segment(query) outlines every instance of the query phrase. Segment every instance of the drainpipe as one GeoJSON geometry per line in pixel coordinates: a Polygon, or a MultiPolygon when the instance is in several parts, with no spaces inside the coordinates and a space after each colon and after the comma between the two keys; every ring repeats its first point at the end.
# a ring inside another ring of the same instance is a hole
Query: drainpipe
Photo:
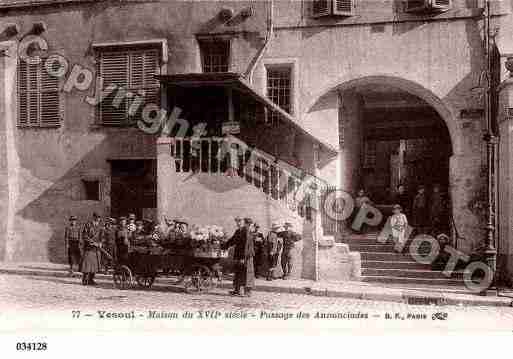
{"type": "Polygon", "coordinates": [[[244,75],[244,76],[248,81],[251,85],[253,82],[253,77],[254,71],[256,67],[262,58],[266,50],[270,43],[274,32],[273,25],[273,0],[269,0],[268,3],[267,27],[267,31],[265,41],[263,45],[257,54],[253,59],[244,75]]]}

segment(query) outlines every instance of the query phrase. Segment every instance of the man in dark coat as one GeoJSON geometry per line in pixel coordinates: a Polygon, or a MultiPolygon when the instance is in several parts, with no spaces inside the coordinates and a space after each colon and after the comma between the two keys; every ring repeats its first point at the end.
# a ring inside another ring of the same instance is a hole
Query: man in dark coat
{"type": "Polygon", "coordinates": [[[64,236],[65,246],[68,257],[68,262],[70,267],[69,271],[71,275],[73,272],[73,266],[76,265],[78,270],[80,270],[81,259],[82,255],[80,245],[80,229],[77,223],[77,219],[74,215],[69,218],[69,225],[65,229],[64,236]]]}
{"type": "Polygon", "coordinates": [[[443,224],[443,218],[445,210],[445,206],[439,184],[435,184],[433,188],[433,192],[431,197],[429,214],[430,218],[431,232],[435,235],[439,234],[442,230],[443,224]]]}
{"type": "Polygon", "coordinates": [[[82,234],[83,249],[84,257],[83,255],[81,270],[83,274],[82,284],[87,285],[95,285],[94,277],[96,272],[98,272],[100,268],[100,253],[98,249],[101,245],[101,234],[100,217],[95,213],[93,213],[93,219],[85,225],[82,234]]]}
{"type": "Polygon", "coordinates": [[[258,277],[261,272],[263,252],[264,237],[260,229],[259,225],[255,223],[253,227],[253,233],[252,231],[254,242],[254,249],[255,253],[254,260],[254,269],[255,277],[258,278],[258,277]]]}
{"type": "Polygon", "coordinates": [[[273,269],[278,265],[278,261],[281,249],[279,244],[281,239],[278,237],[278,233],[280,226],[276,223],[272,223],[270,231],[265,239],[263,249],[263,259],[262,263],[263,271],[266,277],[266,281],[270,281],[274,279],[273,274],[273,269]]]}
{"type": "Polygon", "coordinates": [[[222,249],[227,249],[232,246],[234,247],[233,258],[235,263],[234,268],[234,278],[233,280],[234,290],[229,293],[232,295],[241,295],[241,290],[244,286],[244,295],[249,297],[254,284],[254,266],[253,262],[255,253],[254,248],[253,235],[250,229],[252,222],[251,218],[245,218],[243,227],[237,229],[232,237],[222,245],[222,249]]]}
{"type": "Polygon", "coordinates": [[[422,184],[418,189],[418,191],[413,201],[412,210],[412,222],[414,226],[418,229],[419,233],[422,233],[426,224],[429,215],[428,210],[427,197],[425,192],[425,188],[422,184]]]}
{"type": "Polygon", "coordinates": [[[116,240],[115,242],[116,234],[116,220],[113,218],[107,218],[105,222],[105,226],[101,232],[101,237],[102,247],[110,256],[110,258],[106,255],[102,253],[101,259],[102,261],[103,270],[106,270],[108,265],[112,266],[115,256],[116,248],[116,240]]]}
{"type": "Polygon", "coordinates": [[[287,221],[284,225],[284,231],[279,234],[283,239],[283,247],[281,259],[281,263],[283,271],[283,279],[287,279],[290,275],[292,271],[293,267],[293,250],[295,246],[295,242],[301,240],[301,237],[296,233],[291,230],[292,224],[287,221]]]}

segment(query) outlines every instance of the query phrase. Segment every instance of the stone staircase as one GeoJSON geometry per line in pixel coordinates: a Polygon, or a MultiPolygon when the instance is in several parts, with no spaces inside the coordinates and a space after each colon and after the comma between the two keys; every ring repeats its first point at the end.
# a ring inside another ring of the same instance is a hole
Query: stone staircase
{"type": "MultiPolygon", "coordinates": [[[[463,285],[463,271],[455,271],[451,277],[446,277],[441,270],[433,270],[430,264],[417,263],[408,252],[406,248],[404,253],[398,253],[394,251],[394,245],[391,243],[382,244],[377,241],[377,237],[378,233],[370,233],[366,234],[348,234],[344,235],[342,241],[348,244],[350,251],[360,252],[361,260],[362,282],[394,283],[408,285],[423,285],[444,286],[463,285]]],[[[425,253],[426,248],[419,248],[418,253],[425,253]]]]}

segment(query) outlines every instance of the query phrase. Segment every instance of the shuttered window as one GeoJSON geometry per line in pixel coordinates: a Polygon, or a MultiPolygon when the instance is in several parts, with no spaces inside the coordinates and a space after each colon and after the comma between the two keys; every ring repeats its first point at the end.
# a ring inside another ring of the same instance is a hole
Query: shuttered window
{"type": "Polygon", "coordinates": [[[45,69],[43,60],[38,64],[27,62],[21,59],[18,65],[18,75],[17,80],[18,86],[18,125],[24,127],[54,127],[60,125],[61,111],[60,103],[59,84],[58,78],[50,76],[45,69]]]}
{"type": "Polygon", "coordinates": [[[158,49],[125,49],[100,51],[98,55],[97,68],[98,74],[103,80],[103,89],[115,84],[115,89],[98,105],[97,112],[98,123],[106,125],[130,125],[142,118],[142,111],[146,105],[153,104],[160,106],[160,85],[154,74],[160,74],[160,54],[158,49]]]}

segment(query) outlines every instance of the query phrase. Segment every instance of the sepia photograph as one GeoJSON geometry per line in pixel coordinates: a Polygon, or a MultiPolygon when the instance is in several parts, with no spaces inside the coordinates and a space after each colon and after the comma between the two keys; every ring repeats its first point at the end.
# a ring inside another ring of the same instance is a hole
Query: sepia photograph
{"type": "Polygon", "coordinates": [[[398,333],[513,332],[513,0],[0,0],[0,336],[12,336],[5,349],[8,353],[41,352],[51,353],[59,344],[34,333],[140,333],[241,334],[262,333],[398,333]]]}

